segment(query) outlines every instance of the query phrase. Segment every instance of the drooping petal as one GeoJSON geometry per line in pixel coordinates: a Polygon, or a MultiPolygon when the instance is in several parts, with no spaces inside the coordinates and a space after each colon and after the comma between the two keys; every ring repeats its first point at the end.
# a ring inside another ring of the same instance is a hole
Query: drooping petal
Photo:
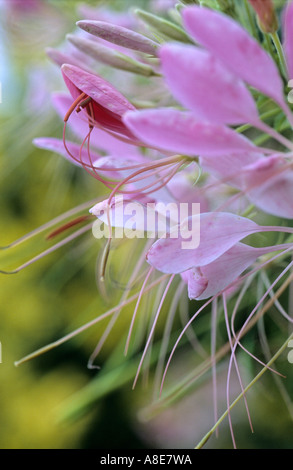
{"type": "Polygon", "coordinates": [[[82,92],[92,99],[95,121],[107,129],[124,135],[128,137],[133,138],[132,134],[123,123],[121,118],[126,111],[135,109],[133,105],[117,90],[109,83],[97,75],[90,73],[72,65],[64,64],[61,68],[64,80],[67,87],[74,99],[78,98],[82,92]]]}
{"type": "Polygon", "coordinates": [[[255,150],[257,149],[248,139],[229,128],[222,125],[218,125],[201,121],[195,118],[193,114],[189,112],[184,112],[169,108],[162,108],[154,110],[147,110],[132,112],[128,112],[124,115],[123,120],[132,133],[147,144],[165,150],[192,156],[200,154],[203,155],[218,156],[224,153],[232,154],[255,150]]]}
{"type": "Polygon", "coordinates": [[[289,1],[287,6],[284,12],[283,22],[284,42],[283,46],[286,56],[289,79],[293,79],[293,1],[289,1]]]}
{"type": "Polygon", "coordinates": [[[258,112],[254,101],[250,93],[242,81],[229,71],[217,58],[207,51],[193,46],[174,44],[167,44],[162,47],[159,54],[162,65],[162,71],[168,86],[176,99],[188,109],[193,111],[197,117],[207,121],[219,124],[232,124],[250,123],[255,122],[258,118],[258,112]]]}
{"type": "Polygon", "coordinates": [[[182,280],[187,284],[188,288],[188,296],[190,300],[194,299],[198,299],[206,290],[208,286],[209,280],[203,276],[202,272],[200,268],[193,268],[181,273],[182,280]]]}
{"type": "Polygon", "coordinates": [[[191,268],[204,266],[212,262],[231,248],[238,242],[251,234],[261,230],[261,228],[254,222],[246,218],[235,215],[231,213],[210,212],[194,216],[186,220],[179,228],[178,235],[173,238],[162,238],[153,244],[147,254],[147,261],[158,270],[167,273],[179,273],[191,268]],[[198,230],[200,230],[200,241],[198,246],[194,248],[193,240],[198,241],[198,230]],[[190,244],[190,248],[183,243],[187,240],[190,244]]]}
{"type": "Polygon", "coordinates": [[[242,273],[250,266],[251,266],[262,253],[262,251],[248,245],[238,243],[218,258],[211,263],[200,268],[193,268],[181,274],[182,278],[188,285],[188,294],[190,299],[203,300],[215,295],[222,291],[232,283],[242,273]],[[204,282],[205,280],[205,287],[203,290],[204,282]],[[200,272],[200,277],[197,273],[200,272]]]}
{"type": "MultiPolygon", "coordinates": [[[[235,21],[229,17],[221,13],[208,8],[194,6],[183,9],[183,18],[184,24],[189,34],[199,43],[205,47],[219,59],[237,76],[242,79],[255,88],[272,98],[282,106],[284,105],[283,92],[283,84],[276,65],[274,61],[256,41],[235,21]]],[[[215,80],[215,86],[217,86],[216,78],[215,80]]]]}
{"type": "Polygon", "coordinates": [[[211,263],[200,268],[193,268],[181,274],[183,281],[188,284],[188,293],[190,299],[203,300],[218,294],[227,288],[231,289],[230,284],[234,282],[247,268],[251,267],[258,258],[263,255],[269,254],[275,251],[279,251],[290,248],[290,244],[263,247],[257,248],[242,243],[238,243],[231,248],[211,263]],[[202,289],[205,280],[206,288],[202,289]]]}

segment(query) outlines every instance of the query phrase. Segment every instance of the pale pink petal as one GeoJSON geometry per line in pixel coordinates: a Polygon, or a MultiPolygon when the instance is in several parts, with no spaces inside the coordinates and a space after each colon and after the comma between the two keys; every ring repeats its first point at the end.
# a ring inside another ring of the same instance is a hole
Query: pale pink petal
{"type": "Polygon", "coordinates": [[[284,13],[283,29],[284,33],[284,50],[286,55],[289,79],[293,79],[293,3],[291,0],[287,6],[284,13]]]}
{"type": "MultiPolygon", "coordinates": [[[[80,155],[80,146],[72,142],[68,141],[65,143],[72,157],[69,155],[64,146],[63,140],[45,137],[46,138],[37,138],[33,140],[33,144],[37,147],[43,149],[56,153],[62,156],[72,163],[78,166],[83,167],[82,163],[86,165],[89,170],[92,165],[96,170],[100,170],[99,173],[106,179],[120,180],[122,176],[120,172],[116,171],[116,167],[112,162],[110,157],[103,157],[92,151],[90,152],[91,160],[89,157],[88,152],[86,147],[82,149],[81,156],[80,155]],[[102,171],[103,167],[112,168],[114,171],[102,171]]],[[[127,164],[123,159],[120,163],[120,168],[127,164]]]]}
{"type": "Polygon", "coordinates": [[[90,212],[107,225],[110,223],[112,227],[123,229],[123,231],[118,231],[114,232],[113,237],[124,238],[134,238],[134,231],[140,232],[135,235],[139,238],[145,238],[147,233],[149,237],[153,238],[161,234],[166,232],[166,219],[161,218],[161,214],[158,210],[154,200],[139,193],[135,193],[130,196],[128,195],[124,196],[122,195],[116,196],[111,200],[110,205],[107,199],[97,204],[89,210],[90,212]],[[150,226],[149,221],[151,217],[153,223],[150,226]]]}
{"type": "Polygon", "coordinates": [[[262,155],[255,152],[245,152],[231,155],[224,154],[215,158],[206,156],[200,158],[201,167],[203,171],[208,173],[228,184],[241,189],[246,184],[243,181],[245,174],[244,170],[246,166],[252,165],[267,158],[262,155]]]}
{"type": "MultiPolygon", "coordinates": [[[[284,105],[283,92],[283,84],[276,65],[272,59],[259,44],[258,42],[251,37],[245,29],[235,21],[229,17],[221,13],[208,8],[194,6],[193,5],[182,10],[184,25],[188,32],[197,42],[205,47],[219,59],[237,76],[255,88],[272,98],[282,106],[284,105]]],[[[217,80],[215,76],[215,87],[217,87],[217,80]]]]}
{"type": "Polygon", "coordinates": [[[207,51],[193,46],[174,44],[167,44],[162,47],[159,54],[162,65],[162,71],[168,86],[176,99],[188,109],[192,110],[196,116],[204,120],[219,124],[238,124],[250,122],[255,122],[258,118],[258,113],[253,99],[250,93],[242,81],[233,74],[214,56],[207,51]]]}
{"type": "Polygon", "coordinates": [[[147,261],[158,270],[167,273],[179,273],[193,267],[199,267],[209,264],[223,254],[238,242],[247,236],[258,231],[261,231],[261,227],[251,220],[229,213],[214,212],[201,214],[190,218],[180,226],[178,236],[173,238],[162,238],[153,244],[147,254],[147,261]],[[198,247],[189,249],[183,248],[184,242],[196,237],[199,226],[199,216],[200,218],[200,242],[198,247]],[[188,240],[185,233],[187,223],[191,234],[188,240]]]}
{"type": "MultiPolygon", "coordinates": [[[[191,177],[193,170],[195,175],[197,170],[193,168],[194,163],[186,169],[175,174],[167,186],[168,192],[172,194],[174,201],[177,201],[181,203],[188,203],[189,207],[190,207],[192,203],[200,203],[200,211],[203,213],[208,212],[209,208],[209,203],[205,194],[203,194],[201,188],[197,187],[191,177]]],[[[166,202],[164,199],[162,202],[166,202]]]]}
{"type": "MultiPolygon", "coordinates": [[[[145,212],[146,212],[145,205],[135,200],[129,201],[129,197],[117,196],[111,200],[110,207],[107,199],[98,203],[90,209],[90,213],[96,216],[99,220],[107,225],[110,219],[111,227],[127,229],[133,229],[144,232],[146,228],[145,223],[146,219],[145,212]],[[128,206],[131,211],[126,211],[128,206]],[[134,217],[135,214],[135,221],[134,217]]],[[[124,232],[118,232],[121,238],[125,236],[124,232]]],[[[139,199],[139,195],[134,195],[131,197],[139,199]]]]}
{"type": "MultiPolygon", "coordinates": [[[[66,144],[69,150],[74,158],[70,157],[65,148],[62,140],[55,138],[46,137],[40,138],[34,138],[33,143],[36,147],[54,152],[64,157],[72,163],[79,166],[82,166],[82,163],[80,161],[80,146],[72,142],[67,141],[66,144]]],[[[90,164],[90,161],[88,155],[87,149],[83,147],[81,154],[82,162],[86,164],[90,164]]],[[[96,153],[91,151],[91,156],[93,160],[97,160],[102,157],[96,153]]]]}
{"type": "Polygon", "coordinates": [[[200,269],[196,268],[187,271],[188,275],[187,279],[189,296],[192,299],[203,300],[215,295],[222,291],[227,287],[244,271],[253,264],[261,253],[255,248],[244,244],[238,243],[213,262],[200,268],[201,276],[200,278],[197,273],[200,269]],[[201,289],[202,279],[206,279],[206,286],[204,290],[201,289]]]}
{"type": "Polygon", "coordinates": [[[290,244],[272,246],[257,248],[241,243],[238,243],[211,263],[200,268],[193,268],[181,274],[182,279],[188,284],[188,289],[190,299],[203,300],[218,294],[228,288],[231,289],[230,284],[234,282],[245,270],[253,265],[257,258],[263,255],[288,248],[290,244]],[[206,280],[206,288],[202,291],[203,280],[206,280]],[[194,297],[190,296],[194,292],[194,297]]]}
{"type": "Polygon", "coordinates": [[[192,156],[200,154],[203,155],[218,156],[224,153],[232,154],[255,150],[257,148],[246,138],[225,126],[203,122],[195,118],[193,114],[189,112],[184,112],[169,108],[163,108],[163,109],[147,110],[125,113],[123,120],[126,125],[135,136],[147,144],[165,150],[192,156]]]}
{"type": "Polygon", "coordinates": [[[255,164],[251,165],[244,170],[244,181],[246,189],[246,194],[250,201],[254,203],[257,207],[270,214],[290,219],[293,219],[293,173],[291,169],[288,169],[285,161],[277,156],[272,156],[261,160],[255,164]]]}

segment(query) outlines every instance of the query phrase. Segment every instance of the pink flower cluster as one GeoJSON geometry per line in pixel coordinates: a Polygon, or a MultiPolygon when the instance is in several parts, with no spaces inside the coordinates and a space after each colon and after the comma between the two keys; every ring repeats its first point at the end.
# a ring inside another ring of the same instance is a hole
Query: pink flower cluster
{"type": "MultiPolygon", "coordinates": [[[[283,14],[283,43],[273,56],[235,20],[218,11],[197,5],[183,7],[181,11],[185,42],[173,39],[161,43],[136,29],[135,23],[115,22],[91,19],[77,22],[82,31],[68,38],[76,52],[47,51],[60,68],[69,94],[58,93],[52,98],[55,108],[64,121],[63,139],[37,138],[34,142],[36,146],[56,152],[81,167],[109,189],[109,197],[91,208],[90,213],[100,218],[102,208],[109,223],[117,195],[124,195],[124,200],[141,204],[154,203],[201,203],[201,214],[188,216],[183,223],[192,225],[191,217],[200,217],[200,245],[190,250],[182,249],[182,238],[168,236],[153,240],[146,250],[145,257],[150,267],[140,293],[134,315],[151,276],[157,271],[169,275],[169,281],[161,302],[142,357],[144,359],[165,297],[175,276],[179,274],[182,285],[186,285],[189,299],[207,300],[206,305],[221,296],[224,300],[240,288],[246,278],[293,249],[291,226],[286,224],[293,216],[293,145],[291,138],[293,116],[286,97],[286,85],[293,75],[293,2],[289,2],[283,14]],[[129,99],[92,68],[96,60],[120,70],[134,73],[128,83],[129,99]],[[287,242],[257,247],[247,243],[246,236],[268,232],[289,233],[287,242]],[[143,86],[138,86],[134,74],[142,75],[145,81],[143,86]],[[82,142],[68,141],[67,130],[82,142]],[[282,124],[277,130],[272,119],[277,116],[282,124]]],[[[258,2],[251,2],[256,7],[263,24],[269,18],[258,2]]],[[[241,344],[236,336],[232,352],[230,367],[235,359],[235,348],[241,344]]],[[[107,244],[107,254],[111,248],[111,234],[107,244]]],[[[290,268],[289,262],[282,274],[290,268]]],[[[272,283],[266,295],[274,288],[272,283]]]]}
{"type": "MultiPolygon", "coordinates": [[[[278,245],[258,250],[240,242],[256,229],[246,230],[252,221],[234,213],[236,200],[243,200],[242,209],[250,203],[266,213],[289,219],[293,217],[293,185],[292,158],[293,144],[261,119],[252,90],[256,90],[273,100],[292,125],[293,117],[284,96],[283,79],[272,57],[237,22],[219,12],[194,5],[183,9],[182,15],[184,28],[197,45],[184,44],[173,41],[160,46],[145,36],[124,27],[101,21],[85,20],[78,23],[81,28],[109,43],[119,44],[131,51],[136,50],[141,54],[159,56],[160,88],[168,88],[171,95],[168,106],[138,111],[115,87],[100,76],[81,66],[81,60],[62,65],[63,78],[72,98],[63,94],[56,94],[53,99],[57,110],[65,121],[63,142],[56,139],[40,138],[35,140],[35,145],[60,153],[85,169],[111,190],[108,202],[109,208],[115,193],[122,193],[131,200],[155,201],[180,203],[184,193],[184,201],[201,202],[204,210],[201,216],[201,242],[199,248],[190,253],[177,248],[180,240],[162,239],[155,243],[146,254],[147,262],[160,271],[174,274],[182,273],[182,279],[187,283],[190,298],[204,299],[224,291],[249,266],[265,252],[281,250],[278,245]],[[270,148],[258,146],[234,127],[246,124],[265,133],[281,145],[270,148]],[[206,183],[195,187],[190,183],[195,164],[199,164],[203,172],[209,176],[206,183]],[[65,133],[67,123],[83,140],[81,146],[67,141],[65,133]],[[235,188],[236,196],[222,200],[220,186],[235,188]],[[140,153],[140,146],[149,148],[147,156],[140,153]],[[222,203],[217,208],[217,197],[222,203]]],[[[293,6],[291,2],[286,11],[284,31],[289,77],[293,76],[292,63],[293,6]]],[[[258,227],[257,231],[284,230],[277,227],[258,227]]],[[[94,207],[92,213],[99,212],[94,207]]]]}

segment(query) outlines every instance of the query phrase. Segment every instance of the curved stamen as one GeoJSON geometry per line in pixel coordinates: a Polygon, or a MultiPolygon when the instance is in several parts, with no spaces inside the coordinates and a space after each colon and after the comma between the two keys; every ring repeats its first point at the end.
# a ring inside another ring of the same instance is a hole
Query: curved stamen
{"type": "Polygon", "coordinates": [[[69,109],[65,115],[64,118],[64,122],[67,122],[69,118],[74,111],[77,106],[82,102],[87,95],[85,93],[81,93],[71,105],[69,109]]]}

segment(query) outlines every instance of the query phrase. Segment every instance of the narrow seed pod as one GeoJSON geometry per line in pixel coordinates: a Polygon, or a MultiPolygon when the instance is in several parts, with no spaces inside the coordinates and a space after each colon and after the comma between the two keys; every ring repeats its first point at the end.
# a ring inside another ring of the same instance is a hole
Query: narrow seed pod
{"type": "Polygon", "coordinates": [[[76,23],[78,27],[91,34],[114,44],[130,49],[152,55],[156,55],[156,53],[158,46],[153,40],[141,34],[121,26],[102,21],[81,20],[76,23]]]}
{"type": "Polygon", "coordinates": [[[78,49],[92,58],[112,67],[145,76],[147,77],[156,75],[156,72],[148,65],[140,62],[126,55],[116,51],[115,50],[91,40],[69,34],[65,37],[78,49]]]}
{"type": "Polygon", "coordinates": [[[45,49],[45,51],[48,57],[57,65],[61,67],[64,63],[65,63],[77,66],[85,70],[86,70],[90,71],[89,67],[86,67],[86,64],[73,56],[72,54],[68,54],[53,48],[49,47],[45,49]]]}

